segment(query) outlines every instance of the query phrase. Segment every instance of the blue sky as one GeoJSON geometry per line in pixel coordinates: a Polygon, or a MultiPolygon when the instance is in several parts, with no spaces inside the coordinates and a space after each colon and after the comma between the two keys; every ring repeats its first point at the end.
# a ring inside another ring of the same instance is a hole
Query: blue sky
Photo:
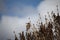
{"type": "Polygon", "coordinates": [[[13,3],[20,3],[18,5],[22,4],[29,5],[36,7],[42,0],[4,0],[4,4],[5,2],[6,6],[11,6],[15,4],[13,3]]]}
{"type": "MultiPolygon", "coordinates": [[[[11,10],[15,7],[19,8],[17,10],[19,9],[20,10],[24,9],[24,7],[30,6],[34,8],[35,10],[36,8],[40,3],[41,2],[43,1],[41,0],[0,0],[0,7],[1,5],[0,10],[0,14],[1,14],[0,17],[1,17],[1,15],[2,15],[15,16],[23,17],[27,15],[23,13],[18,13],[13,10],[11,10]]],[[[16,10],[16,9],[15,8],[15,10],[16,10]]],[[[29,14],[29,13],[28,12],[28,14],[29,14]]]]}

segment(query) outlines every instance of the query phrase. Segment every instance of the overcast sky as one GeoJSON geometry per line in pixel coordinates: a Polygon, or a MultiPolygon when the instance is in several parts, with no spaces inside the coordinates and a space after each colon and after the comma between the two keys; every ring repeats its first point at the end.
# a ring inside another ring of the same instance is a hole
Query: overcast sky
{"type": "Polygon", "coordinates": [[[13,31],[15,31],[18,36],[18,33],[22,31],[26,31],[26,27],[25,29],[26,24],[29,20],[28,21],[28,17],[30,17],[31,22],[35,24],[38,18],[38,14],[40,13],[42,18],[42,21],[44,21],[44,15],[47,15],[47,12],[51,13],[51,11],[53,11],[57,13],[56,7],[57,3],[59,7],[58,6],[59,10],[60,13],[60,0],[0,0],[0,40],[5,40],[9,38],[12,38],[10,39],[14,40],[14,36],[13,31]]]}

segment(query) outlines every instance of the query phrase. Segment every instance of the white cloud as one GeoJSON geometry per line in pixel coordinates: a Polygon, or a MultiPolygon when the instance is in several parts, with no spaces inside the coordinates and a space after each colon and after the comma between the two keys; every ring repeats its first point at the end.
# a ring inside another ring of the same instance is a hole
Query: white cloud
{"type": "MultiPolygon", "coordinates": [[[[29,20],[28,19],[29,16],[31,19],[30,18],[31,22],[35,24],[35,22],[38,18],[37,19],[37,15],[33,14],[35,15],[30,15],[26,17],[22,18],[20,18],[16,16],[13,17],[9,16],[2,16],[2,20],[0,24],[1,28],[0,26],[1,30],[0,28],[0,34],[1,36],[0,39],[1,37],[6,39],[8,38],[10,38],[14,39],[13,31],[15,31],[17,35],[19,32],[26,31],[26,24],[29,20]],[[6,35],[7,35],[7,36],[6,37],[6,35]]],[[[2,38],[2,40],[3,40],[3,39],[2,38]]]]}
{"type": "Polygon", "coordinates": [[[3,15],[1,20],[0,27],[0,39],[2,40],[6,40],[4,39],[10,38],[14,39],[13,31],[15,30],[16,31],[16,35],[17,34],[22,31],[26,31],[26,26],[25,28],[27,21],[28,23],[28,17],[30,17],[32,22],[32,23],[36,23],[34,22],[38,19],[37,16],[38,14],[36,13],[38,13],[36,9],[37,8],[35,8],[31,6],[24,5],[22,6],[22,4],[21,4],[22,8],[19,7],[15,5],[10,9],[7,9],[7,6],[4,5],[4,3],[2,3],[3,1],[0,3],[0,6],[1,4],[0,9],[1,13],[5,14],[9,14],[13,15],[13,14],[18,16],[7,16],[9,15],[5,16],[7,15],[3,15]],[[23,16],[21,17],[17,17],[19,16],[23,16]],[[7,36],[6,37],[6,35],[7,35],[7,36]]]}
{"type": "Polygon", "coordinates": [[[57,13],[57,12],[56,8],[57,10],[56,5],[58,5],[59,7],[59,11],[60,13],[60,0],[44,0],[40,5],[39,3],[38,10],[39,14],[40,13],[43,20],[44,20],[45,14],[46,16],[48,11],[50,14],[52,10],[53,11],[57,13]]]}
{"type": "Polygon", "coordinates": [[[17,32],[15,33],[17,34],[22,31],[25,31],[26,29],[25,25],[26,27],[25,22],[26,24],[27,20],[26,18],[21,18],[8,16],[3,16],[2,19],[1,23],[0,24],[1,24],[0,27],[0,38],[1,38],[5,39],[10,38],[14,39],[13,31],[17,32]]]}

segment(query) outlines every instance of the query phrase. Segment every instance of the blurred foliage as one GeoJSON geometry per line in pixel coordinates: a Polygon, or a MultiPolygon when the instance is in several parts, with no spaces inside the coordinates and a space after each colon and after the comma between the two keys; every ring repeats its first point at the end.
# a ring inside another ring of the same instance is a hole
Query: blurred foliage
{"type": "MultiPolygon", "coordinates": [[[[39,13],[39,18],[36,25],[38,25],[37,27],[39,28],[35,28],[34,26],[35,26],[34,23],[33,26],[32,25],[31,22],[28,22],[26,26],[26,33],[25,33],[26,35],[24,35],[24,31],[22,33],[19,33],[19,40],[60,40],[60,16],[58,11],[58,6],[57,6],[57,13],[55,14],[53,11],[49,14],[49,12],[47,12],[49,17],[49,21],[48,21],[48,18],[47,19],[45,14],[45,21],[46,23],[43,24],[43,22],[41,22],[41,19],[42,17],[41,18],[39,13]],[[29,32],[29,30],[31,28],[31,26],[33,27],[33,32],[29,32]],[[34,31],[34,29],[36,30],[34,31]],[[50,14],[52,14],[50,15],[50,14]],[[57,14],[57,15],[56,14],[57,14]],[[39,20],[40,19],[40,20],[39,20]],[[37,29],[38,29],[38,30],[37,29]]],[[[14,33],[15,34],[15,40],[18,40],[18,37],[16,35],[15,32],[14,33]]],[[[30,19],[30,18],[29,18],[30,19]]]]}

